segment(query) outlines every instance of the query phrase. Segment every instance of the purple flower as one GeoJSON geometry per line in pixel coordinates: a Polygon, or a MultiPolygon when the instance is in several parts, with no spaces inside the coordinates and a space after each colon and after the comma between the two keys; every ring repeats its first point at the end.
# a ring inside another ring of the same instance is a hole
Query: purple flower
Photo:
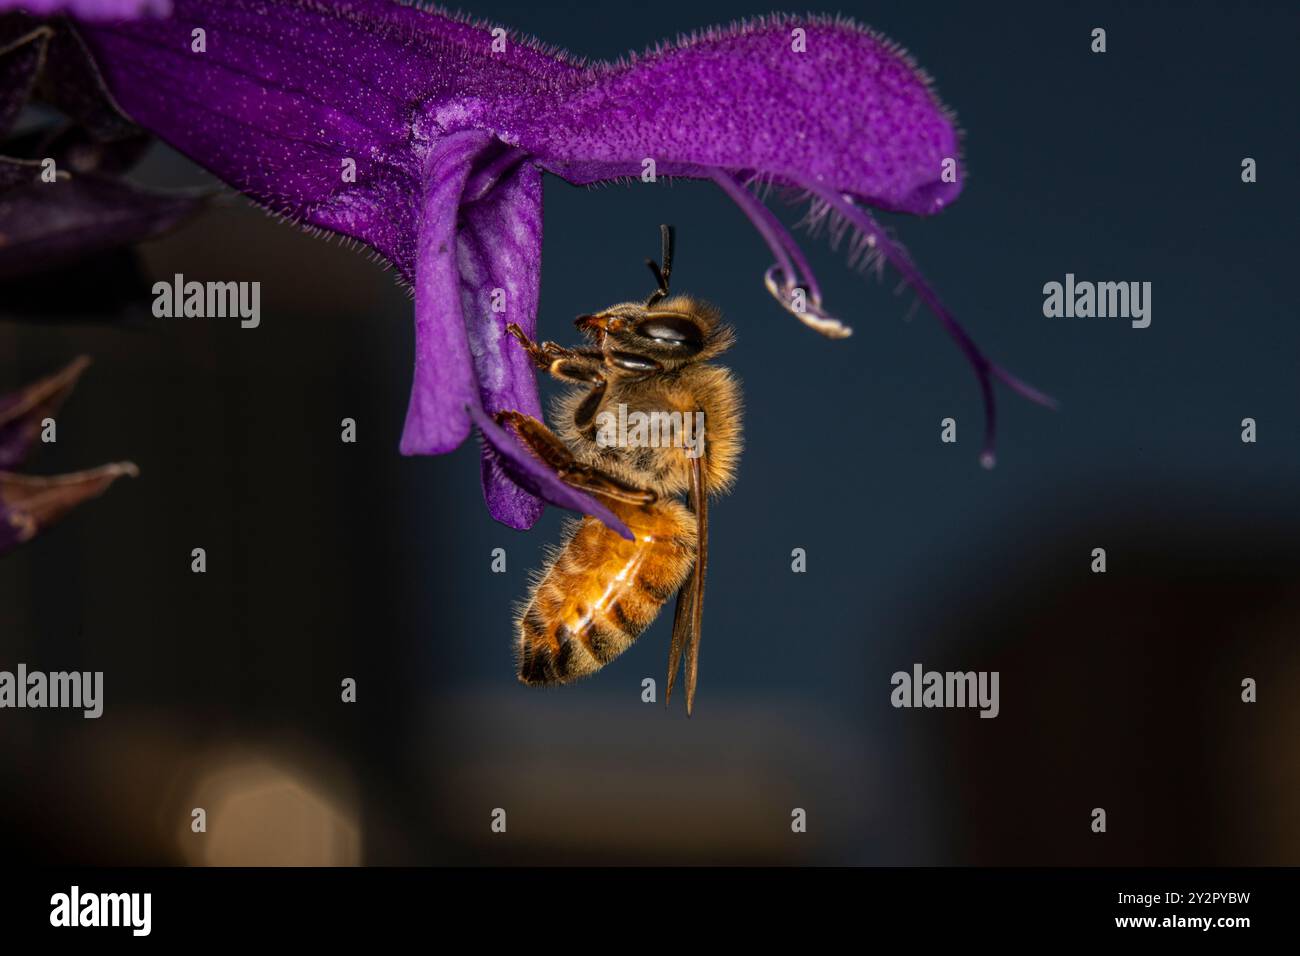
{"type": "Polygon", "coordinates": [[[853,234],[852,257],[892,266],[939,319],[975,367],[986,407],[985,464],[993,464],[994,379],[1039,402],[1051,401],[989,361],[957,323],[902,249],[871,216],[870,208],[927,216],[945,208],[961,191],[963,172],[955,127],[922,73],[895,44],[849,21],[778,16],[701,34],[617,63],[586,63],[501,29],[383,0],[176,0],[171,19],[79,24],[112,96],[129,117],[267,208],[302,225],[358,239],[385,257],[414,289],[416,353],[414,380],[401,447],[405,454],[441,453],[459,446],[477,421],[484,436],[484,493],[493,516],[515,528],[531,527],[545,501],[597,514],[591,498],[543,481],[509,434],[488,427],[491,415],[509,409],[541,417],[534,372],[505,329],[512,321],[535,339],[542,235],[541,174],[547,171],[577,185],[640,176],[653,159],[656,175],[710,179],[734,199],[770,246],[775,262],[764,278],[782,305],[822,334],[841,338],[850,330],[827,312],[809,262],[779,220],[749,188],[773,185],[811,198],[810,219],[853,234]]]}
{"type": "Polygon", "coordinates": [[[0,555],[28,540],[61,518],[78,504],[103,493],[118,477],[138,474],[136,466],[128,462],[112,464],[77,473],[48,477],[17,474],[9,470],[22,463],[36,444],[47,418],[52,418],[72,391],[91,360],[80,356],[62,370],[30,385],[14,394],[0,397],[0,555]]]}
{"type": "MultiPolygon", "coordinates": [[[[0,281],[44,271],[161,234],[197,211],[207,197],[191,192],[163,192],[138,187],[120,176],[139,160],[152,139],[122,116],[106,90],[86,49],[70,27],[58,22],[46,24],[23,14],[0,15],[0,281]],[[64,123],[45,125],[16,137],[9,134],[22,108],[37,87],[68,117],[64,123]]],[[[125,10],[128,5],[115,2],[108,7],[125,10]]]]}

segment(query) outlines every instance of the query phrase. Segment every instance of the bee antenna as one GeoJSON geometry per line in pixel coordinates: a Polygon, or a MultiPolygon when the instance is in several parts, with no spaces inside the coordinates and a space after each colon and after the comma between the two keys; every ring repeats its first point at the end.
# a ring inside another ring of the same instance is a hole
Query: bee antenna
{"type": "Polygon", "coordinates": [[[674,240],[675,235],[673,226],[665,224],[661,225],[662,267],[651,259],[646,259],[646,263],[654,275],[659,288],[648,298],[646,305],[652,305],[668,295],[672,264],[674,240]]]}

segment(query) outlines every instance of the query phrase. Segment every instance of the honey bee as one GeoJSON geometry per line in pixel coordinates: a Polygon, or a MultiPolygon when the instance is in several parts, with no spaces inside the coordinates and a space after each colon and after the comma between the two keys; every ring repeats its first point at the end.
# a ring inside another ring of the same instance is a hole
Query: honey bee
{"type": "Polygon", "coordinates": [[[592,673],[624,651],[651,624],[669,598],[677,594],[668,665],[667,703],[684,660],[686,709],[692,713],[696,688],[704,587],[708,563],[708,498],[728,492],[734,481],[742,444],[742,405],[738,382],[726,368],[709,363],[732,345],[735,337],[716,308],[686,295],[669,295],[674,231],[662,225],[662,265],[646,259],[658,285],[646,301],[620,303],[575,321],[591,346],[573,349],[530,341],[516,324],[507,327],[538,367],[574,387],[557,401],[552,413],[555,429],[519,412],[501,412],[496,418],[567,483],[602,500],[634,533],[630,542],[591,515],[568,524],[562,544],[551,552],[516,620],[518,678],[529,685],[563,684],[592,673]],[[627,431],[628,420],[652,426],[627,431]]]}

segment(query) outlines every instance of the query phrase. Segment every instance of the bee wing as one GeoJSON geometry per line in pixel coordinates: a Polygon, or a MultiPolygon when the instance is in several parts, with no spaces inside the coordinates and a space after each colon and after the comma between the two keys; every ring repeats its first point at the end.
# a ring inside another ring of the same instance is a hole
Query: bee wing
{"type": "Polygon", "coordinates": [[[677,596],[670,652],[666,702],[670,700],[683,652],[685,656],[686,705],[688,717],[692,712],[698,673],[698,657],[701,632],[703,596],[708,557],[708,493],[703,455],[692,459],[691,470],[690,504],[696,516],[697,538],[697,549],[695,565],[687,581],[677,596]]]}
{"type": "Polygon", "coordinates": [[[671,703],[671,695],[680,669],[682,652],[693,614],[692,608],[696,574],[693,566],[690,576],[677,595],[671,641],[668,668],[667,687],[665,699],[665,705],[671,703]]]}

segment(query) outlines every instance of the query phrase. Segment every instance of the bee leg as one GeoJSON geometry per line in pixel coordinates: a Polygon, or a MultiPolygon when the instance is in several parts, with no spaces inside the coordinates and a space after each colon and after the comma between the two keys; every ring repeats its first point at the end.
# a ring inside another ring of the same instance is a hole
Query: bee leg
{"type": "Polygon", "coordinates": [[[538,344],[528,339],[517,324],[511,323],[506,328],[528,353],[536,365],[560,381],[593,385],[597,392],[603,393],[606,383],[604,372],[604,356],[599,350],[569,349],[550,341],[538,344]]]}
{"type": "Polygon", "coordinates": [[[603,357],[574,352],[552,361],[547,370],[558,380],[572,383],[591,384],[602,392],[607,384],[603,372],[604,366],[603,357]]]}
{"type": "Polygon", "coordinates": [[[575,463],[572,453],[560,438],[543,423],[532,417],[513,410],[505,410],[497,413],[494,417],[498,424],[513,431],[516,435],[534,454],[555,471],[575,463]]]}
{"type": "MultiPolygon", "coordinates": [[[[528,338],[519,325],[515,323],[508,323],[506,327],[507,332],[526,350],[530,357],[539,368],[549,368],[552,360],[548,355],[546,345],[540,345],[528,338]]],[[[555,343],[546,343],[558,349],[555,343]]]]}
{"type": "Polygon", "coordinates": [[[584,464],[576,459],[563,441],[542,422],[516,411],[503,411],[494,416],[499,425],[510,428],[531,451],[536,456],[553,470],[561,480],[583,491],[618,501],[633,504],[651,504],[658,500],[657,493],[630,484],[593,466],[584,464]]]}
{"type": "MultiPolygon", "coordinates": [[[[583,353],[568,349],[551,341],[540,343],[530,340],[517,323],[509,323],[506,327],[508,333],[518,341],[538,367],[556,374],[554,366],[559,363],[574,359],[590,358],[593,356],[584,356],[583,353]]],[[[578,381],[587,381],[589,378],[584,377],[578,381]]]]}

